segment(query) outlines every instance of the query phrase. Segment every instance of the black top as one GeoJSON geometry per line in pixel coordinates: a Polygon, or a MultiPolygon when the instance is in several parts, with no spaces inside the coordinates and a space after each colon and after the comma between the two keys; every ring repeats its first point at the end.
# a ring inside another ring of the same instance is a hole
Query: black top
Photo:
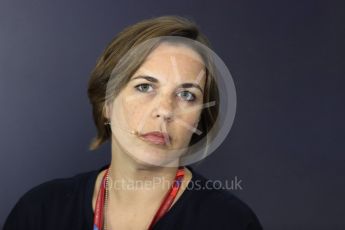
{"type": "MultiPolygon", "coordinates": [[[[107,165],[98,170],[79,174],[71,178],[55,179],[44,183],[35,187],[23,195],[17,203],[9,215],[5,223],[3,230],[92,230],[93,228],[93,217],[92,200],[93,192],[97,176],[107,165]]],[[[199,189],[204,186],[207,179],[198,173],[189,166],[187,166],[192,173],[192,178],[188,185],[188,187],[172,207],[154,226],[154,230],[177,230],[207,229],[256,230],[262,229],[257,217],[249,207],[227,190],[217,189],[199,189]]]]}

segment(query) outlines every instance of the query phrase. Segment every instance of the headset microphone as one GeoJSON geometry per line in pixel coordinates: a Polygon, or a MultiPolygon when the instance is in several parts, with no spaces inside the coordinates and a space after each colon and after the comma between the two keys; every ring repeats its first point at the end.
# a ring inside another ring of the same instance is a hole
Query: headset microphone
{"type": "Polygon", "coordinates": [[[134,135],[138,135],[140,133],[138,131],[134,130],[133,129],[130,133],[134,135]]]}
{"type": "Polygon", "coordinates": [[[111,125],[115,125],[116,126],[122,130],[126,132],[129,132],[130,134],[138,136],[139,134],[140,133],[136,130],[132,130],[130,131],[121,127],[117,125],[114,124],[116,123],[112,123],[108,121],[109,122],[105,122],[104,125],[110,125],[111,128],[111,125]]]}

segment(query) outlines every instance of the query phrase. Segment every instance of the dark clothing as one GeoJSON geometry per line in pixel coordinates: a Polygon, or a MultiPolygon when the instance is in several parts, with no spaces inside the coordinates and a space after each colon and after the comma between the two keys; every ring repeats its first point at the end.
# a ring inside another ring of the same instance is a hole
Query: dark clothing
{"type": "MultiPolygon", "coordinates": [[[[71,178],[57,179],[49,181],[35,187],[26,193],[17,203],[9,215],[2,230],[93,230],[93,219],[92,198],[96,179],[99,172],[108,166],[105,166],[98,170],[79,174],[71,178]]],[[[191,230],[196,229],[200,230],[205,229],[257,230],[262,228],[256,216],[250,208],[244,203],[227,190],[215,189],[202,189],[205,185],[207,179],[187,165],[192,173],[192,180],[189,182],[188,187],[172,207],[154,226],[154,230],[191,230]]]]}

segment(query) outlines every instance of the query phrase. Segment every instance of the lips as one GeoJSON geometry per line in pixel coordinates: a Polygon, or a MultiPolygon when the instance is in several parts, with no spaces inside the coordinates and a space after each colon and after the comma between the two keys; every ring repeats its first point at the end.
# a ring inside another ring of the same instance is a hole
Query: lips
{"type": "Polygon", "coordinates": [[[157,132],[152,132],[146,133],[140,136],[144,139],[144,140],[154,144],[161,145],[165,145],[169,143],[170,143],[170,139],[171,139],[167,133],[158,132],[156,131],[157,132]]]}

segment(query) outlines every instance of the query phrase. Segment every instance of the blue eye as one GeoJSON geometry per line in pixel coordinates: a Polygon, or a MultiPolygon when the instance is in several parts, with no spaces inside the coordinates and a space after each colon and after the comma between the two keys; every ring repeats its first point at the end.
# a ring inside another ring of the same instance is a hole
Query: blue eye
{"type": "Polygon", "coordinates": [[[194,101],[195,99],[195,98],[194,94],[188,91],[182,91],[177,94],[177,95],[183,99],[183,100],[188,101],[194,101]]]}
{"type": "Polygon", "coordinates": [[[150,92],[154,89],[153,88],[150,84],[144,83],[145,84],[140,84],[134,87],[139,91],[142,92],[150,92]]]}

